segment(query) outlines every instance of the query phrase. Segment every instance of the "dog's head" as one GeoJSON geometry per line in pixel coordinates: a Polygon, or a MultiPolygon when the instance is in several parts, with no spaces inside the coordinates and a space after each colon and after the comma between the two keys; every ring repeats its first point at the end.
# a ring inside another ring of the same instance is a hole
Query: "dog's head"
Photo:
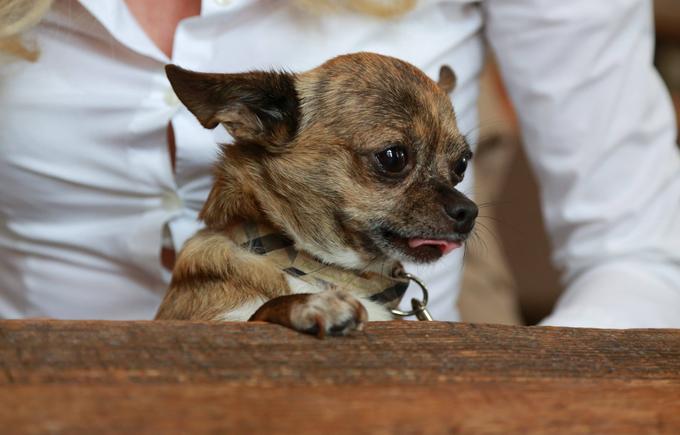
{"type": "Polygon", "coordinates": [[[167,66],[168,76],[178,97],[206,128],[213,128],[222,123],[234,138],[234,144],[223,147],[223,155],[217,167],[215,184],[201,215],[209,227],[220,228],[235,219],[255,219],[264,217],[291,236],[299,247],[328,262],[354,268],[364,267],[373,260],[387,258],[420,262],[433,261],[460,245],[470,234],[478,213],[475,204],[455,188],[461,182],[472,154],[466,140],[457,128],[454,112],[447,94],[456,78],[448,68],[443,68],[438,85],[415,67],[398,59],[370,53],[359,53],[337,57],[308,72],[297,74],[282,72],[254,72],[238,74],[211,74],[190,72],[174,66],[167,66]]]}

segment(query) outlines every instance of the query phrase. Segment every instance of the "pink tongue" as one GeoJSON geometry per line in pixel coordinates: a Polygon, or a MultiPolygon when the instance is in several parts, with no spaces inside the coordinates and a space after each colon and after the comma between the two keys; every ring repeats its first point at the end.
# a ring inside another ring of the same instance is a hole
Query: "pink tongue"
{"type": "Polygon", "coordinates": [[[443,240],[419,239],[409,239],[408,243],[411,248],[416,248],[422,246],[435,246],[441,250],[442,256],[462,246],[460,242],[443,240]]]}

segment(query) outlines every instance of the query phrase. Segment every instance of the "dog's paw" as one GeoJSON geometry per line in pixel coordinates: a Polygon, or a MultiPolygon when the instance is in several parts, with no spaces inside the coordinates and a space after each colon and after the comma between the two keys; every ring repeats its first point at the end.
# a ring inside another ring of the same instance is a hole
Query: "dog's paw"
{"type": "Polygon", "coordinates": [[[299,331],[314,334],[321,338],[327,335],[346,335],[355,330],[362,330],[365,322],[369,319],[366,310],[359,300],[346,291],[327,290],[320,293],[311,294],[303,301],[293,307],[290,313],[292,326],[299,331]]]}

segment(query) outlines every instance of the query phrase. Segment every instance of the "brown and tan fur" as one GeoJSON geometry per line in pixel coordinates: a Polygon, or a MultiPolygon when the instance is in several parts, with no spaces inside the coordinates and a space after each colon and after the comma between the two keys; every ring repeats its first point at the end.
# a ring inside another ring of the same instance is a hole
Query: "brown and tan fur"
{"type": "Polygon", "coordinates": [[[431,247],[409,248],[408,238],[431,237],[464,240],[471,228],[460,229],[454,216],[460,205],[476,215],[475,205],[453,187],[462,179],[452,170],[471,151],[458,129],[448,94],[456,79],[448,68],[443,68],[438,85],[413,66],[393,58],[369,53],[359,53],[337,57],[305,73],[254,72],[239,74],[198,74],[169,65],[167,74],[179,98],[207,129],[222,124],[233,135],[235,144],[222,146],[222,154],[215,168],[214,185],[200,215],[207,227],[189,240],[179,254],[171,284],[156,317],[160,319],[233,320],[265,320],[321,335],[328,332],[343,334],[360,327],[367,318],[366,303],[341,292],[323,295],[292,288],[286,275],[263,258],[240,247],[229,238],[224,230],[245,221],[266,222],[294,240],[297,248],[311,254],[323,262],[350,269],[384,269],[402,260],[426,262],[437,260],[442,254],[431,247]],[[395,144],[407,150],[408,162],[403,174],[396,176],[383,170],[375,156],[395,144]]]}

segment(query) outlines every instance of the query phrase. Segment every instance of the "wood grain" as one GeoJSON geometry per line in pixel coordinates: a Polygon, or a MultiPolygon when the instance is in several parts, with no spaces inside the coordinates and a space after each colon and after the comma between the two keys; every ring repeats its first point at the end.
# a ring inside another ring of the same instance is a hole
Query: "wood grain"
{"type": "Polygon", "coordinates": [[[330,433],[466,433],[470,432],[521,433],[680,433],[680,330],[605,330],[477,325],[437,322],[390,322],[369,324],[365,331],[351,337],[320,340],[273,325],[234,323],[31,321],[0,321],[0,433],[330,433]]]}

